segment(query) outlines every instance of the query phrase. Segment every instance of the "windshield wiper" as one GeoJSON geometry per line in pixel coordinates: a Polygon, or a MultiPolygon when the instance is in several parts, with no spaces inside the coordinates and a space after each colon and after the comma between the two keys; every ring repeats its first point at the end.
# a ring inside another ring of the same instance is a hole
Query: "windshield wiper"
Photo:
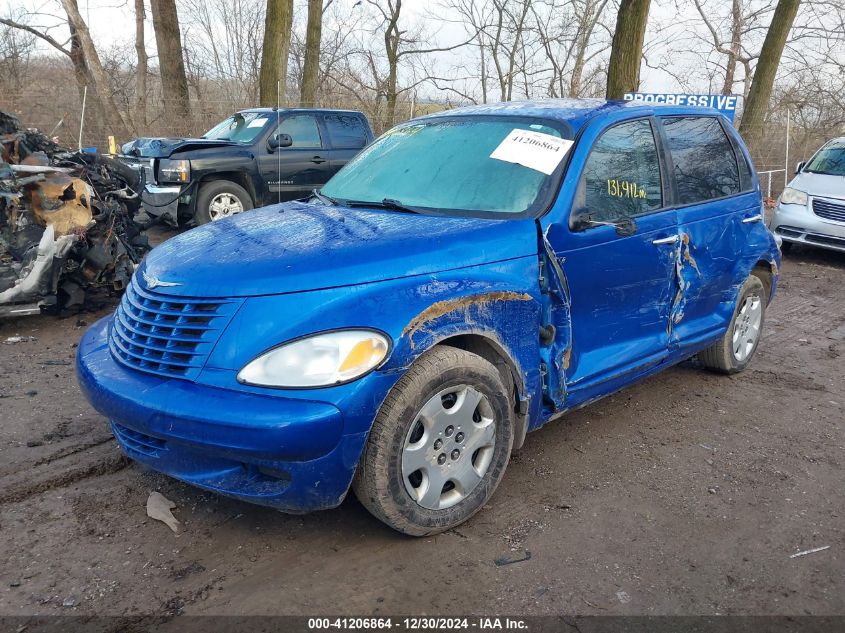
{"type": "Polygon", "coordinates": [[[315,188],[312,191],[313,196],[317,198],[321,203],[336,206],[340,203],[335,199],[320,192],[321,191],[315,188]]]}
{"type": "Polygon", "coordinates": [[[368,207],[388,209],[393,210],[410,213],[421,214],[425,212],[421,209],[406,205],[399,201],[391,198],[384,198],[381,202],[360,200],[342,200],[343,204],[350,207],[368,207]]]}

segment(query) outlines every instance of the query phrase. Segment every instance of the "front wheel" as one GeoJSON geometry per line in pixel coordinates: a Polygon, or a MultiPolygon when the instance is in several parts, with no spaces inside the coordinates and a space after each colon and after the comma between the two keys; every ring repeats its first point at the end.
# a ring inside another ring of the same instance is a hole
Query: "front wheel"
{"type": "Polygon", "coordinates": [[[248,192],[238,184],[227,180],[215,180],[201,184],[197,195],[196,210],[194,215],[196,223],[200,225],[220,220],[253,208],[252,200],[248,192]]]}
{"type": "Polygon", "coordinates": [[[352,485],[356,496],[371,513],[391,527],[408,535],[421,536],[442,532],[465,521],[483,507],[499,484],[511,454],[513,439],[513,414],[512,399],[497,369],[481,356],[462,350],[445,346],[435,348],[418,359],[389,393],[376,418],[352,485]]]}
{"type": "Polygon", "coordinates": [[[733,317],[727,331],[720,340],[699,354],[699,359],[705,367],[722,373],[731,374],[744,370],[750,362],[759,344],[767,305],[767,297],[764,283],[756,275],[751,275],[746,280],[739,294],[733,317]]]}

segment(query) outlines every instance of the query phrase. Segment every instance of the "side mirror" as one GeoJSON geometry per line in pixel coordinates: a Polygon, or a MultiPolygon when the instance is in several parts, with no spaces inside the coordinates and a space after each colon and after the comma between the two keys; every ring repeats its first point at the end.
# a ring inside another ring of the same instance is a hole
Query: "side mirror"
{"type": "Polygon", "coordinates": [[[796,174],[800,173],[803,169],[805,167],[806,163],[805,161],[802,161],[796,164],[795,173],[796,174]]]}
{"type": "Polygon", "coordinates": [[[637,230],[637,226],[635,222],[632,218],[628,217],[622,219],[617,222],[598,221],[592,220],[592,216],[589,212],[583,211],[573,216],[570,222],[570,228],[574,231],[579,232],[595,226],[613,226],[617,234],[622,237],[627,237],[635,234],[637,230]]]}
{"type": "Polygon", "coordinates": [[[293,142],[291,136],[287,134],[276,134],[278,135],[271,136],[268,140],[268,146],[270,150],[276,150],[280,148],[289,147],[291,146],[293,142]]]}

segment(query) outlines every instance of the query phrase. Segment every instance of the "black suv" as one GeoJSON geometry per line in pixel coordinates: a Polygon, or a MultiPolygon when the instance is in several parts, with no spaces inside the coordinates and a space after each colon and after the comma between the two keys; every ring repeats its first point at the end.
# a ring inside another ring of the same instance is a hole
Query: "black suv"
{"type": "Polygon", "coordinates": [[[169,138],[152,138],[138,139],[123,145],[121,159],[142,173],[144,186],[142,201],[147,223],[162,221],[177,226],[208,223],[256,207],[304,197],[323,184],[374,138],[368,120],[361,112],[323,109],[283,109],[255,108],[235,113],[197,139],[169,138]]]}

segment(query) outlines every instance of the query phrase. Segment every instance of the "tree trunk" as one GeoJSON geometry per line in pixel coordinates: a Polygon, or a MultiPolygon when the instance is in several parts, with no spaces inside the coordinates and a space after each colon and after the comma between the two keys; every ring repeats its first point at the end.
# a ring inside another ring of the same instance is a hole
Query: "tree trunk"
{"type": "Polygon", "coordinates": [[[304,107],[312,107],[316,105],[316,96],[319,67],[322,21],[322,0],[308,0],[308,12],[306,36],[306,42],[302,73],[300,105],[304,107]]]}
{"type": "Polygon", "coordinates": [[[738,59],[741,52],[741,39],[743,23],[742,16],[742,8],[740,0],[733,0],[732,5],[732,23],[730,52],[726,66],[725,79],[722,91],[722,95],[731,95],[733,92],[733,88],[735,80],[735,75],[738,59]]]}
{"type": "Polygon", "coordinates": [[[644,38],[650,5],[650,0],[621,0],[613,41],[608,70],[607,91],[607,99],[622,99],[625,93],[636,91],[639,86],[640,70],[644,38]]]}
{"type": "Polygon", "coordinates": [[[293,0],[267,0],[267,5],[265,17],[265,27],[259,77],[259,100],[261,106],[269,107],[277,105],[277,101],[283,101],[286,93],[286,84],[292,25],[293,7],[293,0]]]}
{"type": "Polygon", "coordinates": [[[151,8],[158,54],[165,112],[172,121],[188,117],[190,109],[188,88],[182,51],[181,37],[175,0],[151,0],[150,4],[151,8]]]}
{"type": "Polygon", "coordinates": [[[786,42],[799,8],[800,0],[779,0],[764,42],[751,85],[740,127],[740,132],[750,147],[754,148],[762,136],[762,127],[774,84],[777,71],[786,42]]]}
{"type": "Polygon", "coordinates": [[[135,46],[137,58],[136,81],[135,87],[136,93],[137,118],[136,133],[146,124],[147,86],[148,58],[146,51],[144,26],[145,18],[145,9],[144,0],[135,0],[135,23],[136,27],[135,42],[135,46]]]}
{"type": "Polygon", "coordinates": [[[78,40],[92,84],[89,89],[93,88],[98,97],[109,132],[126,139],[129,135],[128,129],[114,102],[108,79],[103,69],[86,24],[79,12],[76,0],[62,0],[62,5],[76,32],[78,40]]]}
{"type": "Polygon", "coordinates": [[[402,5],[402,0],[396,0],[387,26],[384,34],[385,48],[388,65],[388,74],[385,84],[386,109],[385,124],[385,129],[391,128],[395,123],[395,115],[398,96],[398,75],[399,49],[401,34],[398,26],[402,5]]]}

